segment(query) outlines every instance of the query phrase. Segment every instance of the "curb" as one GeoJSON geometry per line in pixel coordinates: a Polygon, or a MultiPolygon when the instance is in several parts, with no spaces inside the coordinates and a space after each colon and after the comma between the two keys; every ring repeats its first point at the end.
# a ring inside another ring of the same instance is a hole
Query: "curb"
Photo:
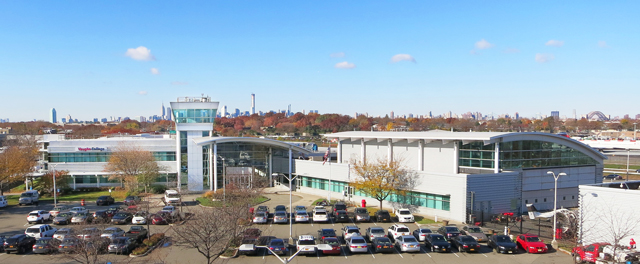
{"type": "Polygon", "coordinates": [[[155,245],[154,246],[149,248],[145,253],[138,255],[129,254],[129,257],[134,258],[147,256],[149,254],[156,248],[160,245],[164,244],[166,237],[161,240],[155,245]]]}
{"type": "Polygon", "coordinates": [[[568,251],[564,249],[560,248],[559,248],[555,250],[562,252],[566,254],[571,255],[571,252],[568,251]]]}
{"type": "MultiPolygon", "coordinates": [[[[279,193],[279,191],[277,191],[272,194],[281,195],[289,195],[289,191],[282,191],[287,193],[279,193]]],[[[304,198],[304,196],[297,194],[292,193],[292,196],[296,196],[302,198],[304,198]]]]}
{"type": "Polygon", "coordinates": [[[228,257],[226,256],[220,255],[219,258],[224,259],[229,259],[234,258],[238,256],[239,251],[236,247],[236,249],[234,249],[234,253],[233,255],[228,257]]]}

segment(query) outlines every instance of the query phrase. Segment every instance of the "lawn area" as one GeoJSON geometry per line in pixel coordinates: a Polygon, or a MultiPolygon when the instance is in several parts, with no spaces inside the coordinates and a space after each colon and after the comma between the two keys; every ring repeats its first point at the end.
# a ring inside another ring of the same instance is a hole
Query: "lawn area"
{"type": "MultiPolygon", "coordinates": [[[[201,204],[201,205],[209,207],[222,207],[224,202],[220,201],[214,201],[211,199],[203,197],[199,197],[195,199],[201,204]]],[[[264,196],[261,196],[257,198],[250,204],[254,205],[259,204],[268,200],[270,199],[264,196]]]]}
{"type": "MultiPolygon", "coordinates": [[[[99,196],[106,196],[110,195],[108,191],[100,191],[96,192],[74,192],[57,197],[57,201],[73,201],[80,202],[83,198],[87,202],[92,201],[96,201],[99,196]]],[[[124,200],[126,191],[112,191],[111,196],[117,201],[124,200]]],[[[17,205],[18,203],[19,195],[9,195],[6,196],[9,205],[17,205]]],[[[53,201],[53,197],[40,197],[39,201],[53,201]]]]}
{"type": "Polygon", "coordinates": [[[433,224],[438,223],[433,220],[434,219],[425,218],[421,216],[417,215],[414,215],[415,222],[419,224],[433,224]]]}
{"type": "MultiPolygon", "coordinates": [[[[607,169],[607,168],[614,169],[626,169],[626,164],[604,164],[604,168],[607,169]]],[[[640,169],[640,166],[638,165],[630,165],[628,169],[636,171],[634,170],[640,169]]]]}

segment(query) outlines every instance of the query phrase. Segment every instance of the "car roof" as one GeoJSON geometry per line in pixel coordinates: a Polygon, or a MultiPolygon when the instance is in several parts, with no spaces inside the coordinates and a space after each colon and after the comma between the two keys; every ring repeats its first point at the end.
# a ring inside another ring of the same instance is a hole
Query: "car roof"
{"type": "Polygon", "coordinates": [[[370,230],[383,230],[384,232],[384,228],[380,227],[369,227],[370,230]]]}
{"type": "Polygon", "coordinates": [[[36,224],[38,225],[34,225],[27,228],[35,228],[47,225],[45,224],[36,224]]]}
{"type": "Polygon", "coordinates": [[[402,224],[395,224],[392,226],[401,227],[408,227],[406,225],[402,224]]]}
{"type": "Polygon", "coordinates": [[[410,235],[403,235],[400,237],[403,237],[403,239],[406,238],[416,238],[414,236],[410,235]]]}
{"type": "Polygon", "coordinates": [[[299,235],[299,240],[314,240],[314,237],[310,235],[301,235],[300,237],[299,235]]]}
{"type": "Polygon", "coordinates": [[[326,209],[322,208],[318,208],[314,210],[317,212],[326,212],[326,209]]]}
{"type": "Polygon", "coordinates": [[[364,241],[364,237],[360,236],[353,236],[349,239],[353,240],[354,239],[363,239],[364,241]]]}
{"type": "Polygon", "coordinates": [[[168,194],[176,194],[179,193],[175,190],[166,190],[165,193],[168,194]]]}
{"type": "Polygon", "coordinates": [[[388,211],[386,210],[379,210],[375,213],[388,213],[388,211]]]}

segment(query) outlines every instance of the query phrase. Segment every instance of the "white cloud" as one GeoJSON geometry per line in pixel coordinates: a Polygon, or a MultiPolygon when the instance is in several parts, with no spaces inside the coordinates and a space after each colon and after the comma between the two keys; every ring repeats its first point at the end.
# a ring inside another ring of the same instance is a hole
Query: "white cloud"
{"type": "Polygon", "coordinates": [[[345,53],[343,52],[336,52],[338,53],[334,53],[330,54],[330,57],[335,58],[340,58],[345,57],[345,53]]]}
{"type": "Polygon", "coordinates": [[[506,53],[519,53],[520,51],[519,49],[513,48],[509,48],[503,51],[506,53]]]}
{"type": "Polygon", "coordinates": [[[607,48],[609,47],[606,42],[607,41],[598,41],[598,46],[602,48],[607,48]]]}
{"type": "Polygon", "coordinates": [[[544,63],[555,59],[554,55],[552,54],[547,54],[537,53],[535,56],[535,61],[540,63],[544,63]]]}
{"type": "Polygon", "coordinates": [[[187,85],[190,83],[186,82],[178,81],[174,81],[170,83],[172,84],[170,85],[187,85]]]}
{"type": "Polygon", "coordinates": [[[484,39],[482,39],[474,44],[477,49],[486,49],[494,47],[495,46],[484,39]]]}
{"type": "Polygon", "coordinates": [[[156,75],[160,74],[159,70],[156,68],[152,68],[150,69],[151,73],[151,74],[156,75]]]}
{"type": "Polygon", "coordinates": [[[396,54],[391,58],[391,62],[395,62],[394,63],[402,61],[410,61],[416,63],[416,61],[411,55],[407,54],[396,54]]]}
{"type": "Polygon", "coordinates": [[[356,67],[356,65],[352,63],[350,63],[346,61],[338,63],[336,63],[334,67],[340,69],[352,69],[356,67]]]}
{"type": "Polygon", "coordinates": [[[125,54],[125,56],[129,57],[135,60],[145,61],[154,60],[155,60],[155,56],[152,55],[150,50],[143,46],[141,46],[134,49],[135,48],[129,48],[125,54]]]}
{"type": "Polygon", "coordinates": [[[560,47],[564,45],[564,41],[554,40],[550,40],[544,45],[549,46],[560,47]]]}
{"type": "Polygon", "coordinates": [[[139,91],[138,94],[141,95],[147,95],[147,91],[139,91]]]}

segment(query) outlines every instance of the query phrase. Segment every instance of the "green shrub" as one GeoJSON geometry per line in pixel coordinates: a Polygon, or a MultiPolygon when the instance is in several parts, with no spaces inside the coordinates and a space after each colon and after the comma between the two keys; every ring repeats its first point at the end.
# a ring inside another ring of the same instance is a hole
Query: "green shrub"
{"type": "Polygon", "coordinates": [[[152,242],[148,239],[144,239],[142,243],[147,246],[153,246],[152,242]]]}
{"type": "Polygon", "coordinates": [[[143,240],[143,244],[147,245],[148,246],[153,246],[155,245],[165,237],[164,233],[157,233],[153,235],[148,239],[143,240]]]}
{"type": "Polygon", "coordinates": [[[151,185],[148,187],[148,191],[151,193],[156,194],[161,194],[165,192],[167,188],[166,187],[165,185],[151,185]]]}
{"type": "Polygon", "coordinates": [[[143,245],[133,250],[132,253],[134,255],[140,255],[146,253],[149,248],[147,245],[143,245]]]}

